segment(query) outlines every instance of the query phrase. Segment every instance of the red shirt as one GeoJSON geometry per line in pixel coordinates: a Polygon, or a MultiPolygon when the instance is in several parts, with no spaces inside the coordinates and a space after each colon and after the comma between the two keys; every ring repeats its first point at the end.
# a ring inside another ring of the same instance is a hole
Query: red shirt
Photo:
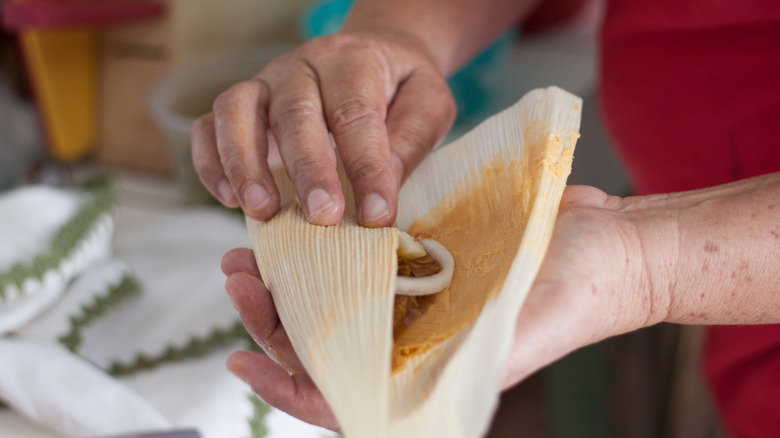
{"type": "MultiPolygon", "coordinates": [[[[601,102],[608,129],[638,194],[682,191],[710,186],[780,170],[780,0],[610,0],[602,33],[601,102]]],[[[711,327],[704,353],[704,366],[719,409],[731,432],[737,437],[780,437],[780,325],[711,327]]]]}

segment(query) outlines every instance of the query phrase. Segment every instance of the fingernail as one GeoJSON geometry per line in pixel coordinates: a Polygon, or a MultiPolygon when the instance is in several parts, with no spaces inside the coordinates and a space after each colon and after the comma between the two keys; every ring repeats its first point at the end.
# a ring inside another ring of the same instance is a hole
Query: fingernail
{"type": "Polygon", "coordinates": [[[307,201],[308,216],[311,217],[316,216],[330,209],[334,206],[335,202],[331,196],[323,189],[319,188],[310,191],[307,197],[307,201]]]}
{"type": "Polygon", "coordinates": [[[265,207],[269,203],[271,199],[271,195],[265,188],[258,184],[252,184],[248,187],[247,187],[244,193],[245,200],[250,207],[255,210],[259,210],[265,207]]]}
{"type": "Polygon", "coordinates": [[[222,178],[217,185],[217,191],[220,198],[223,202],[229,202],[233,198],[234,194],[232,187],[227,179],[228,178],[222,178]]]}
{"type": "Polygon", "coordinates": [[[361,206],[361,221],[363,225],[371,226],[372,225],[378,225],[383,218],[389,215],[389,209],[388,204],[384,198],[376,193],[372,193],[365,197],[361,206]]]}
{"type": "Polygon", "coordinates": [[[227,365],[228,370],[242,380],[246,382],[247,380],[242,359],[235,359],[229,358],[227,365]]]}

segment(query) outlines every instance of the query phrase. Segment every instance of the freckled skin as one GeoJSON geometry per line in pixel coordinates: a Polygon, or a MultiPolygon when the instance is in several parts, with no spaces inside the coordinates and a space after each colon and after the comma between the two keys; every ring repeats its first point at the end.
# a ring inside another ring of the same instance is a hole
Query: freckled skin
{"type": "Polygon", "coordinates": [[[704,250],[707,252],[713,253],[717,253],[719,251],[719,247],[713,242],[709,240],[707,240],[704,246],[704,250]]]}
{"type": "Polygon", "coordinates": [[[780,309],[780,275],[777,268],[780,264],[780,245],[776,244],[780,234],[777,230],[778,217],[774,212],[776,204],[766,202],[767,199],[776,199],[780,191],[780,174],[772,174],[714,188],[674,195],[665,195],[664,206],[669,207],[681,206],[677,224],[679,232],[677,247],[694,249],[680,252],[681,257],[677,259],[674,274],[678,279],[668,291],[674,295],[673,306],[688,310],[681,313],[671,307],[666,321],[684,323],[709,324],[745,324],[778,322],[778,312],[766,312],[767,308],[780,309]],[[706,296],[701,292],[694,301],[687,291],[706,291],[706,296]],[[695,270],[688,268],[695,265],[700,267],[695,270]]]}

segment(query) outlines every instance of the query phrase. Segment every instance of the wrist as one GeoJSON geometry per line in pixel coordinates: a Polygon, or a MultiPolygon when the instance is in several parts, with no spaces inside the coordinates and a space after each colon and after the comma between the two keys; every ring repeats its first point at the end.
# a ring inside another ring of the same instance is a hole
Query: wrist
{"type": "Polygon", "coordinates": [[[402,35],[417,42],[432,58],[442,76],[449,76],[485,47],[518,21],[519,17],[528,12],[533,2],[512,0],[505,2],[468,0],[459,2],[451,2],[444,0],[421,0],[363,1],[357,0],[354,5],[343,27],[343,31],[348,32],[358,31],[375,33],[384,32],[396,35],[402,35]],[[500,3],[510,3],[511,7],[500,3]]]}
{"type": "Polygon", "coordinates": [[[451,72],[451,57],[447,48],[436,43],[435,39],[425,32],[421,31],[414,23],[407,23],[401,19],[395,20],[390,16],[376,16],[374,12],[362,14],[357,11],[353,11],[345,23],[341,31],[343,33],[364,33],[378,36],[393,43],[398,44],[419,54],[434,66],[441,75],[445,76],[451,72]]]}
{"type": "Polygon", "coordinates": [[[624,198],[619,212],[630,225],[629,228],[633,230],[633,245],[636,249],[637,282],[636,289],[641,298],[637,304],[640,317],[637,328],[646,327],[667,321],[674,305],[673,294],[674,281],[678,267],[680,250],[679,221],[679,210],[674,206],[670,195],[641,196],[624,198]]]}
{"type": "Polygon", "coordinates": [[[771,207],[776,205],[780,188],[780,173],[693,191],[625,199],[624,213],[636,231],[637,245],[641,248],[643,277],[650,302],[647,311],[647,324],[666,322],[689,324],[748,324],[777,322],[778,318],[770,309],[780,308],[780,294],[775,293],[780,283],[780,275],[776,268],[780,252],[776,214],[771,207]]]}
{"type": "Polygon", "coordinates": [[[383,42],[387,48],[387,54],[389,58],[401,59],[403,64],[407,64],[409,60],[417,60],[412,63],[422,61],[429,65],[443,77],[446,73],[441,54],[434,51],[435,46],[426,41],[425,37],[405,27],[390,23],[367,25],[363,21],[353,23],[347,22],[340,32],[343,34],[348,34],[369,36],[383,42]]]}

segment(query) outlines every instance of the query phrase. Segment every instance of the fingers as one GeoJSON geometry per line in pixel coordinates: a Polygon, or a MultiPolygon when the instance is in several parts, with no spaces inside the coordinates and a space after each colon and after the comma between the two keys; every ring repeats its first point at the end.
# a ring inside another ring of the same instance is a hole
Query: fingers
{"type": "Polygon", "coordinates": [[[237,248],[229,251],[222,257],[221,266],[223,273],[227,276],[240,272],[245,272],[262,280],[253,252],[247,248],[237,248]]]}
{"type": "Polygon", "coordinates": [[[416,45],[402,38],[367,34],[344,34],[315,40],[272,62],[255,79],[237,84],[221,95],[214,103],[214,113],[199,120],[193,129],[193,159],[203,182],[216,198],[228,206],[242,206],[246,214],[258,220],[268,219],[279,209],[280,197],[268,167],[269,143],[275,139],[284,166],[309,221],[321,225],[335,225],[344,214],[345,202],[337,171],[337,153],[342,160],[355,194],[357,219],[361,225],[372,227],[389,226],[395,221],[399,183],[445,135],[454,120],[455,106],[444,80],[431,62],[416,45]]]}
{"type": "Polygon", "coordinates": [[[191,132],[191,151],[194,166],[204,186],[210,191],[212,195],[224,205],[231,208],[239,206],[240,204],[226,175],[221,164],[217,147],[216,134],[214,126],[214,116],[212,112],[201,117],[194,122],[191,132]]]}
{"type": "Polygon", "coordinates": [[[227,275],[226,289],[241,317],[243,323],[254,340],[263,348],[267,356],[253,352],[235,352],[228,360],[228,369],[251,386],[254,391],[266,402],[289,414],[309,423],[337,431],[338,425],[332,412],[319,391],[302,366],[276,313],[271,295],[263,284],[251,250],[239,247],[226,253],[222,261],[223,272],[227,275]]]}
{"type": "Polygon", "coordinates": [[[265,351],[267,355],[290,373],[302,372],[304,369],[276,312],[272,297],[259,278],[244,272],[238,272],[229,276],[226,282],[226,290],[239,314],[246,329],[258,345],[265,351]]]}
{"type": "Polygon", "coordinates": [[[253,390],[267,403],[291,415],[311,424],[337,431],[338,425],[332,412],[311,378],[306,373],[298,373],[290,374],[271,360],[259,353],[243,351],[239,351],[231,355],[228,359],[228,369],[251,386],[253,390]]]}
{"type": "Polygon", "coordinates": [[[402,182],[423,159],[432,148],[442,141],[451,128],[456,116],[456,104],[444,79],[433,70],[419,70],[411,74],[400,86],[387,116],[387,129],[389,133],[389,139],[395,164],[395,170],[398,181],[402,182]]]}
{"type": "Polygon", "coordinates": [[[304,62],[288,60],[288,67],[282,70],[272,68],[262,73],[274,87],[270,103],[270,125],[278,145],[280,154],[288,175],[295,186],[297,194],[308,220],[312,223],[320,225],[334,225],[341,219],[344,211],[344,198],[337,173],[337,161],[323,116],[323,110],[315,72],[304,62]],[[289,74],[289,63],[300,63],[294,75],[289,74]]]}
{"type": "MultiPolygon", "coordinates": [[[[268,165],[268,149],[266,113],[268,105],[268,86],[260,80],[252,80],[236,84],[217,98],[213,106],[216,143],[222,168],[245,213],[258,220],[268,219],[279,209],[280,197],[268,165]]],[[[217,187],[215,191],[224,190],[217,187]]]]}
{"type": "Polygon", "coordinates": [[[329,129],[332,133],[346,171],[354,189],[358,221],[363,226],[376,227],[392,225],[396,212],[398,182],[393,171],[385,118],[392,93],[387,85],[392,82],[390,68],[372,51],[361,50],[360,45],[350,48],[359,54],[341,63],[338,68],[325,71],[321,78],[323,104],[329,129]]]}
{"type": "Polygon", "coordinates": [[[263,277],[260,275],[260,271],[255,260],[255,255],[250,248],[234,248],[227,252],[222,257],[222,272],[228,277],[239,272],[244,272],[258,278],[262,281],[263,277]]]}

